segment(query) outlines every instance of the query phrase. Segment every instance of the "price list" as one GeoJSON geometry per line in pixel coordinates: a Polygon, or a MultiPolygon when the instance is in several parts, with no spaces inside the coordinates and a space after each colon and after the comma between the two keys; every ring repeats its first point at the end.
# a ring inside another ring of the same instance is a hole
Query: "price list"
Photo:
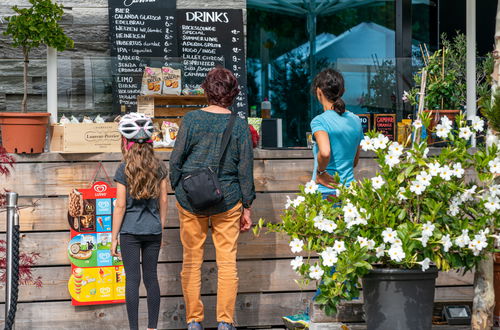
{"type": "Polygon", "coordinates": [[[184,85],[185,89],[196,89],[201,85],[208,72],[218,64],[231,70],[238,80],[241,91],[233,105],[233,110],[237,112],[242,116],[247,116],[246,70],[242,10],[177,10],[178,38],[179,49],[182,60],[184,85]]]}
{"type": "Polygon", "coordinates": [[[110,36],[112,63],[113,89],[114,108],[126,107],[127,111],[135,111],[137,103],[136,98],[140,93],[142,76],[145,66],[161,67],[170,65],[173,58],[177,57],[177,52],[175,20],[176,16],[175,1],[161,0],[136,1],[131,0],[108,0],[109,6],[110,36]]]}

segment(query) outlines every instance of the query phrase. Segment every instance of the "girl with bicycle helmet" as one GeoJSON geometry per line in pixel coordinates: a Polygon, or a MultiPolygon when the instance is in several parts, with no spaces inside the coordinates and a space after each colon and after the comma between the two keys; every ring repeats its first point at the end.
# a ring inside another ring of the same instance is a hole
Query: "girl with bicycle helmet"
{"type": "Polygon", "coordinates": [[[143,114],[137,113],[131,113],[122,117],[119,123],[119,130],[122,136],[122,146],[123,160],[116,172],[114,179],[117,183],[117,196],[113,216],[111,255],[122,258],[126,275],[126,305],[130,329],[138,329],[139,286],[141,281],[140,260],[142,258],[143,279],[147,292],[148,318],[148,329],[156,329],[159,315],[160,295],[157,273],[157,265],[163,230],[166,224],[167,208],[167,171],[162,161],[155,157],[151,138],[153,131],[153,124],[151,119],[143,114]],[[120,244],[120,251],[116,250],[120,244]]]}

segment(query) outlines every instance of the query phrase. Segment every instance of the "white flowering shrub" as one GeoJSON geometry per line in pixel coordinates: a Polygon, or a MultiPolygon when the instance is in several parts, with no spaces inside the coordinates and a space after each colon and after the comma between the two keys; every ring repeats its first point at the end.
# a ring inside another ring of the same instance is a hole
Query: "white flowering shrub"
{"type": "MultiPolygon", "coordinates": [[[[296,197],[287,201],[279,224],[266,223],[261,219],[255,229],[256,234],[263,227],[267,227],[268,231],[286,233],[291,238],[290,247],[292,252],[300,255],[291,261],[291,267],[301,275],[304,281],[315,280],[322,293],[315,300],[324,307],[326,313],[330,315],[336,312],[336,306],[341,299],[349,300],[359,296],[359,279],[374,267],[417,268],[425,271],[432,265],[443,271],[454,269],[471,270],[485,254],[494,250],[496,238],[495,231],[500,221],[500,185],[495,184],[495,179],[500,173],[500,154],[498,139],[476,149],[469,149],[470,137],[483,133],[484,123],[480,118],[474,119],[470,128],[462,117],[458,116],[456,130],[446,116],[436,128],[439,135],[449,141],[448,147],[440,149],[436,154],[430,155],[426,142],[418,143],[414,142],[411,148],[405,150],[396,142],[391,142],[384,136],[371,131],[360,144],[364,151],[374,151],[379,167],[378,173],[372,178],[354,182],[348,188],[339,184],[337,197],[323,199],[314,182],[307,183],[296,197]]],[[[428,126],[431,117],[424,114],[414,125],[414,134],[418,133],[423,125],[428,126]]]]}

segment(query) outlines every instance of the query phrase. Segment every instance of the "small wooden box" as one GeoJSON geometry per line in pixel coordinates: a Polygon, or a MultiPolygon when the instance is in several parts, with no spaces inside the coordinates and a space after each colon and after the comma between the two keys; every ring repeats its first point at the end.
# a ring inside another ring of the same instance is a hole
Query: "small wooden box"
{"type": "Polygon", "coordinates": [[[62,153],[92,153],[115,152],[121,152],[121,136],[119,132],[117,123],[80,123],[76,124],[69,124],[59,125],[61,124],[52,125],[51,130],[50,151],[62,153]]]}

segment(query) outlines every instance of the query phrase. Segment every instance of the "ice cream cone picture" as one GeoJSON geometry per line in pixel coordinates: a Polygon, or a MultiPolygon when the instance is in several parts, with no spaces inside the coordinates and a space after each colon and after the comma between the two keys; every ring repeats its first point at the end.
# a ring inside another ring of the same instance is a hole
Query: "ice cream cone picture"
{"type": "Polygon", "coordinates": [[[81,268],[75,268],[73,271],[73,277],[75,292],[78,296],[81,292],[82,282],[83,274],[84,270],[81,268]]]}

